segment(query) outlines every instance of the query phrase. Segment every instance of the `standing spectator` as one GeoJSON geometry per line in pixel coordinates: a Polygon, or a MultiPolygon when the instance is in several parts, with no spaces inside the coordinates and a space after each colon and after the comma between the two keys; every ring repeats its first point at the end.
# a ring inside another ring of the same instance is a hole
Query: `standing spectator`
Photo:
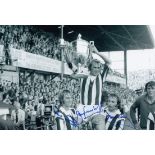
{"type": "Polygon", "coordinates": [[[35,110],[37,111],[36,120],[36,124],[38,129],[42,129],[43,123],[43,119],[44,111],[45,107],[43,103],[43,97],[40,97],[39,99],[39,103],[36,105],[35,110]]]}
{"type": "Polygon", "coordinates": [[[13,110],[11,114],[11,118],[18,129],[23,130],[25,129],[25,112],[21,109],[20,108],[20,103],[16,101],[15,102],[14,104],[15,110],[13,110]]]}
{"type": "Polygon", "coordinates": [[[37,106],[37,115],[39,116],[43,116],[44,114],[44,107],[45,109],[43,102],[43,97],[40,97],[39,100],[39,102],[37,106]]]}

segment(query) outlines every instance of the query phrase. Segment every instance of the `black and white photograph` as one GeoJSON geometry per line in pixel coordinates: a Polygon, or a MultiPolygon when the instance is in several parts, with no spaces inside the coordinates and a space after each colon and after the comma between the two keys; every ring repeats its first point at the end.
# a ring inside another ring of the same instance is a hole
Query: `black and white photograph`
{"type": "Polygon", "coordinates": [[[0,25],[0,129],[3,130],[155,130],[155,46],[154,42],[155,32],[155,26],[151,25],[0,25]]]}
{"type": "Polygon", "coordinates": [[[97,0],[93,1],[79,0],[43,0],[21,0],[2,0],[0,12],[0,137],[1,155],[19,155],[24,154],[45,155],[49,154],[64,155],[82,154],[83,155],[93,155],[104,154],[108,155],[127,154],[154,154],[155,104],[155,18],[154,1],[139,0],[97,0]]]}

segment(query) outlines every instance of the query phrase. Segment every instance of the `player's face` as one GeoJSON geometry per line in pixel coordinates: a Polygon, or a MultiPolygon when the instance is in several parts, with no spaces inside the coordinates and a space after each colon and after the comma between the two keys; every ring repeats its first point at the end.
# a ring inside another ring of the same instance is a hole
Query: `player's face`
{"type": "Polygon", "coordinates": [[[148,86],[147,88],[147,92],[148,96],[153,97],[155,96],[155,86],[148,86]]]}
{"type": "Polygon", "coordinates": [[[72,103],[72,99],[71,94],[67,93],[68,94],[64,94],[64,98],[63,102],[64,100],[64,105],[67,107],[71,107],[72,103]]]}
{"type": "Polygon", "coordinates": [[[109,112],[110,111],[114,111],[116,109],[117,103],[117,98],[115,97],[110,97],[112,96],[108,97],[108,103],[107,104],[109,112]]]}
{"type": "Polygon", "coordinates": [[[96,62],[93,62],[91,68],[91,72],[90,70],[91,75],[96,76],[101,72],[101,64],[96,62]]]}

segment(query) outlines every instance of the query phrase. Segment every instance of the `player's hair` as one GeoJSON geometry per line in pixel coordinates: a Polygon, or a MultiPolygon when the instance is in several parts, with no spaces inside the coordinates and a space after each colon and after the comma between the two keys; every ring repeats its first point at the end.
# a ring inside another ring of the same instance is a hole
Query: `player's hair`
{"type": "Polygon", "coordinates": [[[120,99],[116,94],[112,93],[110,94],[108,94],[108,98],[113,97],[115,97],[117,100],[117,108],[120,110],[122,110],[121,105],[121,100],[120,99]]]}
{"type": "Polygon", "coordinates": [[[151,86],[149,87],[155,86],[155,81],[148,81],[150,82],[146,83],[144,91],[146,92],[148,87],[151,86]]]}
{"type": "Polygon", "coordinates": [[[59,98],[59,99],[61,106],[64,102],[64,97],[66,94],[70,94],[71,92],[70,91],[66,89],[67,90],[64,90],[60,93],[59,98]]]}
{"type": "Polygon", "coordinates": [[[95,63],[100,64],[100,68],[101,66],[101,65],[100,61],[96,59],[93,59],[88,66],[89,71],[90,71],[93,63],[95,63]]]}

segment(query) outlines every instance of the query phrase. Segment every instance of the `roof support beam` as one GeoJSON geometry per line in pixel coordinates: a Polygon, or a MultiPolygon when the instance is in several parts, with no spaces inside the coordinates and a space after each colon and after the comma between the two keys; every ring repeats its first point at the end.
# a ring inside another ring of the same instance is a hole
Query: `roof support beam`
{"type": "Polygon", "coordinates": [[[115,45],[116,43],[124,52],[125,49],[122,44],[118,42],[115,38],[104,29],[103,28],[100,24],[98,27],[98,28],[107,35],[110,39],[114,41],[115,45]]]}
{"type": "Polygon", "coordinates": [[[123,36],[116,33],[110,32],[108,32],[109,34],[117,36],[117,37],[125,39],[131,41],[131,39],[123,36]]]}
{"type": "Polygon", "coordinates": [[[127,64],[127,50],[124,50],[124,73],[126,81],[126,87],[128,84],[128,80],[127,67],[128,69],[127,64]]]}
{"type": "Polygon", "coordinates": [[[130,38],[137,47],[138,49],[139,47],[136,41],[135,41],[130,33],[124,25],[122,25],[123,28],[126,32],[130,38]]]}

